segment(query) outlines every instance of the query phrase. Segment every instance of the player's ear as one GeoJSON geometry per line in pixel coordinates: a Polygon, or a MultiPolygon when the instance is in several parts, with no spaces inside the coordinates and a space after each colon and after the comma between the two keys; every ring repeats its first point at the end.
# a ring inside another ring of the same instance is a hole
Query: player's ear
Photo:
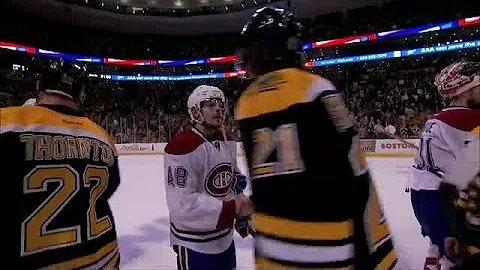
{"type": "Polygon", "coordinates": [[[198,121],[199,120],[201,120],[202,115],[201,111],[202,110],[196,107],[192,107],[191,110],[192,115],[194,119],[198,121]]]}

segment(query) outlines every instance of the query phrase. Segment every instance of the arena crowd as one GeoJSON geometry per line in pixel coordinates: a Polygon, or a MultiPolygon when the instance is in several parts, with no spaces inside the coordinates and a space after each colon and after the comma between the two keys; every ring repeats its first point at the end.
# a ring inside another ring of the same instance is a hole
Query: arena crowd
{"type": "MultiPolygon", "coordinates": [[[[479,49],[466,52],[457,52],[421,57],[350,64],[308,69],[309,71],[330,78],[344,94],[345,100],[362,138],[385,138],[384,134],[375,133],[380,125],[391,133],[406,138],[417,138],[426,119],[434,112],[444,107],[446,103],[441,99],[433,85],[433,80],[436,73],[447,64],[460,59],[479,60],[479,49]]],[[[167,142],[178,132],[189,127],[190,123],[186,110],[186,100],[190,92],[198,85],[205,84],[218,86],[228,97],[229,115],[233,116],[236,99],[248,84],[248,80],[240,78],[176,81],[149,81],[122,82],[92,78],[84,108],[85,114],[106,129],[118,143],[167,142]]],[[[177,38],[166,44],[161,37],[146,36],[134,39],[116,34],[108,34],[86,29],[68,30],[70,26],[58,26],[47,21],[29,20],[13,24],[0,35],[0,39],[59,51],[113,57],[123,59],[179,59],[187,57],[204,57],[231,55],[234,51],[235,35],[228,35],[192,38],[177,38]],[[52,31],[54,25],[57,31],[52,31]]],[[[381,6],[369,7],[305,19],[305,36],[312,41],[343,37],[358,34],[384,31],[469,16],[472,9],[453,5],[451,9],[443,7],[437,10],[423,1],[413,12],[407,5],[394,3],[381,6]]],[[[49,60],[34,56],[0,50],[0,107],[20,105],[27,99],[33,96],[36,75],[33,69],[49,60]],[[12,62],[20,64],[20,69],[12,70],[12,62]]],[[[225,66],[153,67],[115,67],[96,64],[88,67],[98,73],[138,72],[137,68],[146,74],[205,72],[216,70],[225,70],[225,66]]],[[[239,133],[233,119],[228,117],[228,128],[238,138],[239,133]]],[[[368,43],[355,49],[361,51],[370,45],[368,43]]],[[[317,50],[309,54],[318,56],[323,54],[317,50]]]]}

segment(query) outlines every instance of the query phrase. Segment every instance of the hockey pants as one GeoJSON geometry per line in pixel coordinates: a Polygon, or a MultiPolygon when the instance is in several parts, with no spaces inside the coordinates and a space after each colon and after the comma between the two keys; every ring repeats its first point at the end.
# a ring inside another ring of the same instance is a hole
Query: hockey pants
{"type": "Polygon", "coordinates": [[[431,242],[438,247],[441,255],[444,255],[444,239],[449,236],[450,228],[449,221],[444,208],[444,204],[441,200],[438,190],[415,190],[411,189],[411,201],[415,216],[421,226],[422,235],[429,237],[431,242]]]}
{"type": "Polygon", "coordinates": [[[180,270],[230,270],[235,269],[236,265],[236,259],[235,246],[233,241],[229,248],[221,253],[217,254],[206,254],[197,252],[182,246],[175,245],[173,248],[177,255],[177,269],[180,270]]]}

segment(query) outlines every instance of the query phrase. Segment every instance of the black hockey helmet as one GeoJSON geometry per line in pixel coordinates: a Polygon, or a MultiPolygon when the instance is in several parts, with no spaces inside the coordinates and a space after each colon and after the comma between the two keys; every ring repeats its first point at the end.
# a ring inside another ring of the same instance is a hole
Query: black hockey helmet
{"type": "Polygon", "coordinates": [[[49,64],[44,67],[40,75],[38,82],[37,91],[43,91],[47,93],[59,95],[69,98],[78,103],[83,103],[85,96],[85,92],[88,85],[89,79],[88,73],[85,66],[82,66],[75,63],[65,62],[62,60],[57,60],[55,61],[50,61],[49,64]]]}
{"type": "Polygon", "coordinates": [[[279,8],[265,7],[256,11],[245,25],[240,35],[240,41],[237,47],[237,68],[240,69],[244,68],[258,76],[268,72],[290,67],[296,67],[300,66],[301,42],[303,27],[299,20],[289,11],[279,8]]]}

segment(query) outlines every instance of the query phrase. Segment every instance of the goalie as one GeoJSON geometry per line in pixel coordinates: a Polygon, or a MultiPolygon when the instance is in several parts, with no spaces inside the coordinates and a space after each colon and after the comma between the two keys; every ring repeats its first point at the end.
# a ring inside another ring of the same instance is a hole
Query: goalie
{"type": "Polygon", "coordinates": [[[454,235],[455,225],[448,213],[453,211],[453,201],[456,195],[456,188],[448,184],[453,168],[457,163],[466,144],[473,140],[471,131],[480,125],[480,110],[475,109],[480,103],[480,63],[470,62],[456,62],[444,68],[435,78],[435,83],[442,97],[451,100],[449,107],[435,114],[426,123],[420,141],[420,145],[415,157],[409,181],[413,209],[416,217],[421,226],[422,234],[430,238],[431,244],[428,256],[425,262],[425,269],[450,269],[455,266],[457,260],[445,251],[451,248],[452,241],[447,240],[454,235]]]}

